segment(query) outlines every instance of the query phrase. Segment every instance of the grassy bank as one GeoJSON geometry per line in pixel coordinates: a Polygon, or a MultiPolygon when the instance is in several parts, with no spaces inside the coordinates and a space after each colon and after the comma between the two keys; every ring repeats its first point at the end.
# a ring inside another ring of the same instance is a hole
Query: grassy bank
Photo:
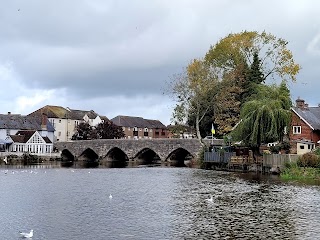
{"type": "Polygon", "coordinates": [[[320,170],[319,168],[305,167],[300,167],[295,163],[291,164],[287,164],[284,170],[280,175],[281,179],[289,181],[291,180],[302,181],[313,181],[320,182],[320,170]]]}

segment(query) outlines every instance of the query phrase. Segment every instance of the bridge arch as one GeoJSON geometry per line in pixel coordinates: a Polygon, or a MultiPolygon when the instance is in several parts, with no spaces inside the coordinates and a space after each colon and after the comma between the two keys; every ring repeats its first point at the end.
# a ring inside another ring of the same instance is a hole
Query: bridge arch
{"type": "Polygon", "coordinates": [[[156,152],[149,148],[143,148],[134,155],[133,160],[137,162],[139,164],[152,164],[161,162],[161,158],[159,156],[156,152]]]}
{"type": "Polygon", "coordinates": [[[75,160],[75,156],[67,149],[63,149],[61,152],[61,165],[64,166],[69,167],[73,165],[75,160]]]}
{"type": "Polygon", "coordinates": [[[77,159],[80,165],[86,167],[96,167],[98,164],[99,156],[95,151],[90,148],[86,148],[79,156],[78,159],[77,159]]]}
{"type": "Polygon", "coordinates": [[[194,156],[187,150],[183,148],[179,147],[173,151],[166,157],[165,161],[169,162],[173,165],[178,166],[186,166],[190,160],[194,158],[194,156]]]}
{"type": "Polygon", "coordinates": [[[125,167],[127,164],[129,160],[129,158],[126,153],[119,148],[117,147],[113,147],[108,151],[106,155],[101,157],[100,160],[100,165],[107,167],[125,167]]]}

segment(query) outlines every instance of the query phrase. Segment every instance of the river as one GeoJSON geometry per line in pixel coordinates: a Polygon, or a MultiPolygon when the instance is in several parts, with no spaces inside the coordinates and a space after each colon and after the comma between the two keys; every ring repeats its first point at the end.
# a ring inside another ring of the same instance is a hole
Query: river
{"type": "Polygon", "coordinates": [[[320,187],[294,184],[281,182],[276,176],[261,178],[255,175],[251,175],[187,168],[153,167],[142,167],[138,168],[79,169],[65,168],[22,168],[0,169],[0,210],[1,216],[0,232],[2,240],[20,239],[19,231],[35,230],[33,239],[63,240],[136,239],[142,240],[147,239],[255,239],[320,239],[320,187]],[[213,202],[206,201],[212,195],[213,202]],[[111,193],[113,198],[109,199],[111,193]]]}

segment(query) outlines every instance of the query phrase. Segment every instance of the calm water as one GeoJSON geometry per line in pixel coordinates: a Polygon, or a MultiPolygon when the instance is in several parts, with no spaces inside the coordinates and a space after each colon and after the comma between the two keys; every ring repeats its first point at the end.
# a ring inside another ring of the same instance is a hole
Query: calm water
{"type": "Polygon", "coordinates": [[[240,239],[320,239],[320,186],[300,186],[282,183],[273,179],[258,180],[254,178],[244,178],[232,173],[219,172],[185,168],[134,168],[112,169],[57,169],[10,169],[6,174],[4,169],[0,169],[0,210],[1,216],[0,232],[2,240],[21,239],[18,232],[34,229],[34,239],[67,240],[80,239],[127,239],[240,239]],[[206,201],[211,195],[213,196],[213,202],[206,201]],[[109,194],[114,195],[110,201],[109,194]]]}

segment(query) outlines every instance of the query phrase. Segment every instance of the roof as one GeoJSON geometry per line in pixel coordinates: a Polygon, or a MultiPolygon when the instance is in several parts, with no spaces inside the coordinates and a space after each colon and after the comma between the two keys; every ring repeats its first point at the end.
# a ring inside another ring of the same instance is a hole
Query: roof
{"type": "Polygon", "coordinates": [[[40,117],[44,113],[46,114],[48,118],[58,118],[62,119],[69,118],[70,111],[60,106],[53,106],[47,105],[29,114],[28,116],[33,116],[40,117]]]}
{"type": "MultiPolygon", "coordinates": [[[[41,123],[41,118],[39,118],[31,116],[24,116],[16,114],[0,114],[0,129],[7,129],[28,130],[36,130],[40,131],[42,130],[41,123]]],[[[54,129],[52,125],[48,120],[47,123],[47,131],[50,132],[54,132],[54,129]]]]}
{"type": "Polygon", "coordinates": [[[125,116],[120,116],[120,115],[110,120],[115,124],[119,126],[126,127],[127,127],[152,128],[157,128],[166,129],[167,127],[158,120],[145,119],[141,117],[125,116]]]}
{"type": "Polygon", "coordinates": [[[297,107],[293,107],[292,110],[307,124],[314,130],[320,130],[320,107],[312,107],[304,108],[302,109],[297,107]]]}
{"type": "Polygon", "coordinates": [[[25,143],[33,136],[36,131],[34,130],[27,130],[23,131],[19,131],[14,135],[10,135],[11,138],[14,142],[25,143]]]}
{"type": "Polygon", "coordinates": [[[70,112],[69,118],[75,120],[83,120],[83,118],[86,114],[89,118],[90,119],[94,119],[99,115],[92,110],[88,111],[84,110],[79,110],[69,109],[68,107],[68,109],[70,112]]]}
{"type": "Polygon", "coordinates": [[[86,114],[90,119],[94,119],[99,115],[92,110],[79,110],[61,107],[62,106],[55,106],[47,105],[29,114],[28,116],[35,116],[39,118],[43,113],[47,115],[48,118],[70,119],[75,120],[83,120],[83,118],[86,114]]]}
{"type": "MultiPolygon", "coordinates": [[[[22,130],[24,131],[19,131],[14,135],[10,135],[10,137],[14,142],[25,143],[37,132],[34,130],[22,130]]],[[[48,143],[52,143],[48,137],[42,137],[45,142],[48,143]]]]}

